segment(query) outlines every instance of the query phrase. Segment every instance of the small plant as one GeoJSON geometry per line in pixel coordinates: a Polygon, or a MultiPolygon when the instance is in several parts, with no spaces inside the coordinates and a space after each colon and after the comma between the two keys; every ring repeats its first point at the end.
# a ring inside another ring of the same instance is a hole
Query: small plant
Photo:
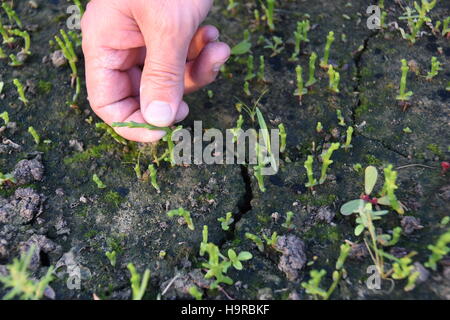
{"type": "Polygon", "coordinates": [[[318,184],[317,180],[314,178],[313,165],[313,156],[309,155],[307,159],[304,164],[304,168],[305,168],[307,172],[308,182],[304,185],[308,188],[312,188],[318,184]]]}
{"type": "Polygon", "coordinates": [[[432,269],[433,270],[437,270],[437,264],[443,257],[449,253],[450,253],[450,247],[448,246],[450,242],[450,231],[447,231],[447,232],[441,235],[437,241],[435,245],[429,245],[428,248],[432,253],[429,257],[428,261],[425,264],[425,266],[432,269]]]}
{"type": "Polygon", "coordinates": [[[266,5],[263,5],[263,9],[265,13],[266,18],[268,27],[269,27],[270,31],[275,31],[274,18],[274,12],[275,4],[275,0],[266,0],[266,5]]]}
{"type": "Polygon", "coordinates": [[[262,82],[264,82],[266,81],[265,74],[265,59],[263,55],[262,54],[259,58],[259,68],[257,74],[257,79],[262,82]]]}
{"type": "Polygon", "coordinates": [[[301,66],[299,64],[296,68],[297,87],[296,92],[295,90],[294,95],[299,97],[299,102],[301,103],[303,95],[307,94],[307,90],[304,86],[303,75],[302,77],[303,70],[301,66]]]}
{"type": "Polygon", "coordinates": [[[220,223],[221,221],[221,226],[222,230],[227,231],[228,231],[230,226],[234,221],[233,217],[232,216],[232,212],[228,212],[227,214],[226,212],[226,217],[222,217],[217,219],[220,223]]]}
{"type": "Polygon", "coordinates": [[[94,174],[92,178],[92,179],[96,184],[99,189],[103,189],[107,187],[106,186],[97,175],[98,174],[94,174]]]}
{"type": "Polygon", "coordinates": [[[188,290],[189,293],[194,299],[199,301],[202,300],[203,294],[196,286],[191,286],[188,290]]]}
{"type": "Polygon", "coordinates": [[[170,210],[171,211],[167,212],[167,216],[171,217],[178,216],[182,217],[190,230],[195,230],[195,228],[191,217],[190,212],[182,208],[178,208],[180,209],[170,210]]]}
{"type": "Polygon", "coordinates": [[[241,261],[246,261],[252,259],[252,257],[253,257],[251,253],[244,251],[237,254],[236,253],[233,249],[229,249],[228,252],[228,257],[233,267],[237,270],[242,270],[243,268],[241,261]]]}
{"type": "Polygon", "coordinates": [[[131,275],[130,281],[131,285],[132,293],[132,299],[135,300],[142,300],[143,297],[145,293],[148,283],[150,279],[150,270],[146,269],[143,276],[141,281],[141,276],[136,270],[135,266],[131,263],[130,262],[127,266],[127,267],[131,275]]]}
{"type": "Polygon", "coordinates": [[[286,131],[284,124],[280,123],[278,126],[280,138],[280,152],[283,153],[286,149],[287,134],[286,131]]]}
{"type": "Polygon", "coordinates": [[[23,31],[15,29],[8,31],[12,34],[23,38],[24,40],[24,46],[20,53],[22,53],[26,55],[31,55],[30,48],[31,42],[29,33],[27,31],[23,31]]]}
{"type": "Polygon", "coordinates": [[[339,72],[335,71],[332,65],[330,65],[328,70],[329,82],[329,88],[331,91],[335,93],[339,93],[340,92],[339,90],[340,76],[339,72]]]}
{"type": "Polygon", "coordinates": [[[4,276],[0,275],[0,282],[6,290],[10,287],[10,291],[3,297],[3,300],[10,300],[16,298],[23,300],[40,300],[44,295],[45,290],[53,279],[52,274],[55,268],[50,267],[44,277],[39,280],[32,279],[28,270],[31,260],[36,249],[33,244],[27,253],[23,253],[19,259],[15,258],[11,264],[6,266],[8,274],[4,276]]]}
{"type": "Polygon", "coordinates": [[[270,238],[264,235],[263,236],[266,242],[269,247],[276,248],[278,241],[278,236],[277,232],[273,232],[270,238]]]}
{"type": "Polygon", "coordinates": [[[254,59],[253,55],[249,55],[247,61],[247,74],[245,78],[245,81],[249,81],[253,79],[256,76],[254,72],[254,59]]]}
{"type": "Polygon", "coordinates": [[[231,50],[231,55],[242,55],[247,53],[251,50],[252,44],[250,40],[250,32],[247,30],[245,30],[244,33],[244,38],[241,42],[234,46],[231,50]]]}
{"type": "Polygon", "coordinates": [[[264,245],[261,239],[257,236],[253,234],[249,233],[245,233],[245,237],[255,243],[255,244],[260,252],[264,252],[264,245]]]}
{"type": "MultiPolygon", "coordinates": [[[[4,59],[8,57],[2,48],[0,46],[0,59],[4,59]]],[[[1,90],[0,92],[1,94],[1,90]]]]}
{"type": "Polygon", "coordinates": [[[99,122],[101,123],[96,123],[95,126],[97,129],[101,129],[105,131],[109,135],[117,142],[121,144],[126,145],[127,143],[127,141],[116,133],[112,127],[103,122],[99,122]]]}
{"type": "Polygon", "coordinates": [[[332,44],[335,40],[335,36],[333,31],[330,31],[327,37],[327,41],[325,46],[324,57],[321,59],[320,66],[321,67],[325,69],[327,69],[329,65],[329,59],[331,46],[332,44]]]}
{"type": "Polygon", "coordinates": [[[13,54],[10,54],[9,57],[11,61],[9,64],[10,66],[14,67],[18,67],[23,66],[24,63],[23,60],[18,58],[19,57],[13,54]]]}
{"type": "Polygon", "coordinates": [[[450,33],[450,16],[446,18],[445,18],[443,22],[442,36],[447,38],[450,33]]]}
{"type": "Polygon", "coordinates": [[[316,132],[318,133],[322,133],[323,131],[323,126],[321,122],[318,122],[316,126],[316,132]]]}
{"type": "Polygon", "coordinates": [[[251,96],[252,94],[250,90],[250,85],[248,81],[245,81],[243,86],[243,90],[244,92],[247,96],[251,96]]]}
{"type": "Polygon", "coordinates": [[[384,168],[385,181],[381,192],[382,198],[377,201],[381,204],[385,203],[385,197],[388,200],[391,207],[400,214],[404,214],[404,210],[402,205],[397,199],[395,194],[395,190],[399,187],[396,185],[397,173],[396,171],[392,170],[392,165],[387,166],[389,167],[384,168]]]}
{"type": "Polygon", "coordinates": [[[410,30],[411,34],[407,34],[402,28],[399,28],[403,38],[410,41],[413,45],[415,43],[418,35],[423,25],[432,21],[427,15],[434,7],[438,0],[434,0],[430,2],[426,0],[421,0],[421,6],[415,1],[414,3],[415,11],[408,7],[406,10],[406,16],[399,18],[402,20],[408,20],[408,26],[410,30]],[[416,12],[419,15],[412,15],[416,12]]]}
{"type": "Polygon", "coordinates": [[[285,223],[282,224],[283,227],[289,230],[292,230],[294,227],[294,223],[293,225],[292,219],[294,215],[295,214],[291,211],[290,211],[286,213],[286,219],[285,223]]]}
{"type": "Polygon", "coordinates": [[[41,140],[39,135],[35,129],[31,126],[28,128],[28,132],[30,133],[34,140],[37,145],[39,145],[41,140]]]}
{"type": "Polygon", "coordinates": [[[354,131],[353,127],[349,126],[347,130],[346,141],[344,145],[341,147],[347,150],[351,148],[352,148],[351,141],[352,143],[352,136],[354,131]]]}
{"type": "Polygon", "coordinates": [[[342,114],[342,111],[339,109],[337,109],[336,112],[337,118],[339,122],[337,123],[341,126],[345,127],[346,125],[345,119],[342,114]]]}
{"type": "Polygon", "coordinates": [[[3,120],[5,125],[7,125],[9,122],[10,121],[8,112],[6,111],[4,111],[4,112],[0,114],[0,119],[2,119],[3,120]]]}
{"type": "Polygon", "coordinates": [[[265,39],[266,44],[264,47],[264,48],[273,50],[272,51],[272,53],[271,57],[274,57],[281,53],[284,49],[283,42],[282,38],[276,36],[272,36],[272,41],[268,39],[265,39]]]}
{"type": "Polygon", "coordinates": [[[19,94],[19,100],[25,104],[26,106],[29,102],[29,101],[25,96],[25,91],[23,86],[20,81],[16,78],[14,79],[13,80],[13,84],[16,86],[18,94],[19,94]]]}
{"type": "Polygon", "coordinates": [[[399,94],[396,98],[396,99],[404,102],[410,100],[410,99],[414,92],[410,91],[406,92],[407,74],[408,76],[409,67],[407,61],[404,59],[401,60],[402,65],[401,69],[402,71],[402,75],[400,85],[400,90],[399,94]]]}
{"type": "Polygon", "coordinates": [[[148,167],[148,171],[149,171],[151,185],[156,189],[158,193],[160,192],[160,188],[158,183],[157,182],[157,171],[154,165],[152,164],[151,163],[148,167]]]}
{"type": "Polygon", "coordinates": [[[236,126],[236,127],[230,129],[230,131],[233,135],[233,143],[235,143],[237,142],[239,137],[242,132],[242,126],[244,122],[244,118],[243,118],[242,114],[240,114],[237,121],[236,126]]]}
{"type": "Polygon", "coordinates": [[[330,147],[327,151],[322,154],[322,160],[323,160],[321,172],[321,176],[319,180],[319,184],[323,184],[326,180],[327,176],[327,170],[329,166],[333,163],[333,160],[331,160],[331,157],[334,151],[338,150],[340,148],[340,144],[338,143],[332,143],[330,147]]]}
{"type": "Polygon", "coordinates": [[[3,2],[2,5],[2,7],[6,13],[10,22],[14,22],[16,23],[18,27],[22,29],[23,26],[22,23],[17,14],[13,9],[7,2],[3,2]]]}
{"type": "Polygon", "coordinates": [[[232,11],[234,14],[235,8],[240,4],[234,1],[236,0],[228,0],[228,5],[226,10],[228,11],[232,11]]]}
{"type": "Polygon", "coordinates": [[[304,20],[306,21],[297,22],[297,29],[294,33],[295,41],[295,45],[294,52],[290,59],[292,61],[296,61],[301,51],[301,42],[309,42],[308,35],[308,33],[310,29],[310,23],[308,20],[304,20]]]}
{"type": "Polygon", "coordinates": [[[3,44],[12,44],[14,42],[14,38],[10,36],[9,32],[7,30],[3,24],[0,17],[0,33],[2,36],[3,40],[3,44]]]}
{"type": "Polygon", "coordinates": [[[114,251],[108,252],[110,251],[106,252],[105,251],[105,256],[107,257],[112,267],[114,267],[116,266],[117,256],[117,252],[113,250],[114,251]]]}
{"type": "Polygon", "coordinates": [[[308,87],[312,86],[313,85],[317,82],[317,79],[315,77],[315,72],[317,57],[318,57],[316,53],[314,52],[313,52],[310,57],[309,64],[309,79],[305,86],[308,87]]]}
{"type": "Polygon", "coordinates": [[[444,69],[440,66],[443,65],[438,61],[436,57],[432,57],[431,61],[432,67],[431,65],[431,70],[432,71],[428,72],[426,79],[429,81],[431,81],[434,77],[438,75],[438,72],[443,70],[444,69]]]}

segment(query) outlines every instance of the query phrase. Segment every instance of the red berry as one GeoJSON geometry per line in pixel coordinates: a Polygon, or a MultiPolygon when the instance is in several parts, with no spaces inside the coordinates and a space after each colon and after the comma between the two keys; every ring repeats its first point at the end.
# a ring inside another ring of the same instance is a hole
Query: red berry
{"type": "Polygon", "coordinates": [[[443,161],[442,163],[441,161],[442,174],[445,174],[448,170],[449,168],[450,170],[450,163],[445,161],[443,161]]]}

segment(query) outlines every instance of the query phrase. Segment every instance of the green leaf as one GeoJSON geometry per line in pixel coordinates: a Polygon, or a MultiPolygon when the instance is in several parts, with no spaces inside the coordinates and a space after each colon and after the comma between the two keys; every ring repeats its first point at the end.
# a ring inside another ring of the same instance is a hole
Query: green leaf
{"type": "Polygon", "coordinates": [[[360,199],[356,199],[348,202],[343,205],[340,210],[341,214],[347,216],[357,212],[359,212],[360,209],[364,207],[364,201],[360,199]]]}
{"type": "Polygon", "coordinates": [[[243,267],[242,263],[238,260],[237,260],[233,262],[233,267],[237,270],[242,270],[243,268],[243,267]]]}
{"type": "Polygon", "coordinates": [[[241,55],[245,54],[250,51],[251,47],[251,43],[247,40],[245,40],[234,46],[231,50],[231,54],[234,55],[241,55]]]}
{"type": "Polygon", "coordinates": [[[239,253],[238,258],[241,261],[246,261],[252,259],[252,257],[253,257],[251,253],[246,251],[244,251],[239,253]]]}
{"type": "Polygon", "coordinates": [[[385,197],[378,198],[378,204],[383,205],[390,206],[390,200],[388,196],[383,196],[385,197]]]}
{"type": "Polygon", "coordinates": [[[373,190],[378,178],[378,172],[376,168],[372,166],[370,166],[366,168],[365,173],[365,191],[366,195],[370,195],[373,190]]]}
{"type": "Polygon", "coordinates": [[[365,229],[364,225],[361,224],[357,226],[354,231],[355,231],[355,236],[359,236],[364,230],[365,229]]]}
{"type": "Polygon", "coordinates": [[[235,261],[237,256],[236,252],[234,250],[230,249],[228,251],[228,257],[229,257],[231,261],[235,261]]]}

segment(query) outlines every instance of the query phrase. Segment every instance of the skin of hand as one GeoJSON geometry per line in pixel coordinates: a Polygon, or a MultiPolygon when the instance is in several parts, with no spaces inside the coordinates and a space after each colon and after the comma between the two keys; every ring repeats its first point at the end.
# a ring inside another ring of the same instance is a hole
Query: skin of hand
{"type": "MultiPolygon", "coordinates": [[[[95,113],[108,124],[131,121],[150,124],[161,127],[169,126],[186,118],[189,112],[189,107],[183,100],[183,95],[197,90],[214,81],[221,67],[230,56],[230,47],[224,43],[218,42],[219,32],[214,26],[200,26],[206,17],[212,6],[213,0],[90,0],[81,22],[86,72],[86,82],[89,102],[95,113]]],[[[118,134],[129,140],[141,142],[155,142],[164,136],[164,131],[124,128],[114,128],[118,134]]]]}

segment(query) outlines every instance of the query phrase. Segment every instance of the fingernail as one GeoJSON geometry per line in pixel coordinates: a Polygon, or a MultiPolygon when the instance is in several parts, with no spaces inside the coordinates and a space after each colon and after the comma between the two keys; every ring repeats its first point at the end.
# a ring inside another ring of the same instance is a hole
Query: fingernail
{"type": "Polygon", "coordinates": [[[147,106],[145,118],[148,122],[156,126],[166,126],[171,125],[173,121],[173,117],[172,110],[169,104],[165,102],[161,101],[154,101],[147,106]]]}

